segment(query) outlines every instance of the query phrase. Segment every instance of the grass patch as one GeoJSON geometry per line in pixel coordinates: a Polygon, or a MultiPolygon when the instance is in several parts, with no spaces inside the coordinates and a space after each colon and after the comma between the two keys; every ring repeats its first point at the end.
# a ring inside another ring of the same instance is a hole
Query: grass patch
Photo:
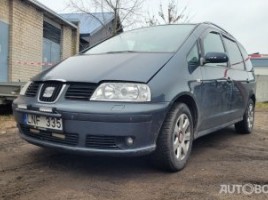
{"type": "Polygon", "coordinates": [[[261,102],[263,103],[259,102],[257,103],[256,104],[256,108],[268,109],[268,102],[261,102]]]}

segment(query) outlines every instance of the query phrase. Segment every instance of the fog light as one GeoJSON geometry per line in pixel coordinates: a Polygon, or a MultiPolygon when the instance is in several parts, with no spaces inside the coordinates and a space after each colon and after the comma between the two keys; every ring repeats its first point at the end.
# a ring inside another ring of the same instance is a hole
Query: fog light
{"type": "Polygon", "coordinates": [[[130,146],[134,144],[134,139],[131,137],[127,137],[125,141],[128,146],[130,146]]]}
{"type": "Polygon", "coordinates": [[[27,105],[25,104],[18,104],[18,108],[20,109],[24,109],[27,110],[27,105]]]}
{"type": "Polygon", "coordinates": [[[43,112],[47,112],[52,113],[52,108],[48,107],[41,107],[40,106],[39,111],[43,112]]]}

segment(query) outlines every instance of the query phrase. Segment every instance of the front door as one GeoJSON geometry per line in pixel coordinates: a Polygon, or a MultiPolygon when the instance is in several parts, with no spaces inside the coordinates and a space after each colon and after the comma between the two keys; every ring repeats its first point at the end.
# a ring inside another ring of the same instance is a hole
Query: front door
{"type": "MultiPolygon", "coordinates": [[[[227,79],[226,75],[229,68],[227,63],[208,63],[201,67],[202,77],[202,99],[201,104],[202,122],[200,125],[200,131],[205,130],[223,125],[230,121],[228,117],[231,110],[231,103],[233,83],[231,79],[227,79]]],[[[203,39],[203,53],[204,55],[209,52],[225,52],[225,51],[220,34],[213,32],[209,32],[203,39]]]]}
{"type": "Polygon", "coordinates": [[[8,49],[9,40],[9,25],[1,21],[0,22],[0,82],[7,82],[8,80],[8,54],[9,48],[8,49]]]}

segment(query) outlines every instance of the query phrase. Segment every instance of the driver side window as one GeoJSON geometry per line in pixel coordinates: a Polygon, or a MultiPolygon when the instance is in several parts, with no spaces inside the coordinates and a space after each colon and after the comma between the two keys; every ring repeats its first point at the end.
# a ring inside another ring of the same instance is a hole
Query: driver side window
{"type": "MultiPolygon", "coordinates": [[[[210,52],[214,52],[225,53],[225,51],[221,37],[218,33],[212,32],[205,37],[203,41],[204,55],[205,55],[210,52]]],[[[227,66],[227,62],[225,65],[224,63],[218,64],[210,64],[210,63],[207,65],[220,66],[227,66]]]]}
{"type": "Polygon", "coordinates": [[[213,33],[210,33],[205,37],[204,42],[204,52],[205,54],[209,52],[219,52],[223,53],[225,52],[223,44],[221,38],[219,34],[215,33],[211,32],[213,33]]]}

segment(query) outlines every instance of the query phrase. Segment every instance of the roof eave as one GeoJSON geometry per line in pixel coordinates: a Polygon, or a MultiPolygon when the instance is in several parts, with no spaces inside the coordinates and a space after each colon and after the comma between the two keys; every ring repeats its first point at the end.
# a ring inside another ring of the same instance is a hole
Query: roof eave
{"type": "Polygon", "coordinates": [[[78,29],[78,27],[76,25],[65,19],[54,11],[37,1],[33,0],[25,0],[28,2],[39,9],[46,13],[48,17],[56,20],[59,21],[59,22],[70,26],[74,29],[78,29]]]}
{"type": "Polygon", "coordinates": [[[107,25],[112,22],[115,18],[114,17],[110,19],[106,22],[105,23],[104,27],[103,25],[102,25],[97,28],[90,33],[92,35],[96,34],[98,32],[103,28],[106,28],[107,25]]]}

